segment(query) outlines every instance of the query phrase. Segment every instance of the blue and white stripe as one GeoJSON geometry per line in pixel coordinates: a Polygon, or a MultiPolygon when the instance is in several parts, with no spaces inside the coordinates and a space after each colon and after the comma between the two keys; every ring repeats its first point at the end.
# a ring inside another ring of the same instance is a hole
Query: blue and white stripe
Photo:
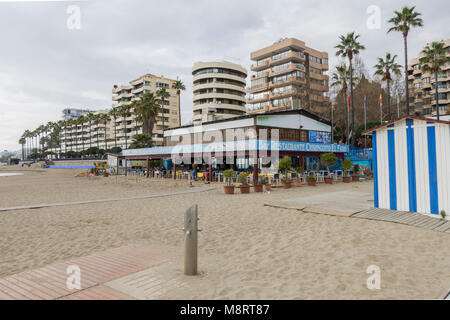
{"type": "Polygon", "coordinates": [[[450,125],[443,123],[431,122],[415,119],[403,119],[389,126],[380,128],[373,132],[374,168],[374,205],[378,208],[436,214],[443,210],[450,216],[450,125]]]}

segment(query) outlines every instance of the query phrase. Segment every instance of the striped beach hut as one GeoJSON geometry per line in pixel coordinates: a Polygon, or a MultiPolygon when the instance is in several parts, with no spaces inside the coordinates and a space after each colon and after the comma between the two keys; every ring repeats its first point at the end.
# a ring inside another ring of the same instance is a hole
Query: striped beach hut
{"type": "Polygon", "coordinates": [[[450,216],[450,122],[415,116],[405,116],[366,131],[365,134],[372,134],[373,148],[374,206],[378,208],[425,213],[437,215],[443,210],[450,216]]]}

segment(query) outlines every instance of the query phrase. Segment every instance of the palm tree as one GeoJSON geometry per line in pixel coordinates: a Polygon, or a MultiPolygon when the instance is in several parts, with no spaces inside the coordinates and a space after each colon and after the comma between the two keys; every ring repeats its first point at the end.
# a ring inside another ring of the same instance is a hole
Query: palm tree
{"type": "Polygon", "coordinates": [[[107,140],[107,125],[110,120],[111,122],[111,119],[108,113],[103,113],[100,115],[100,119],[101,121],[104,125],[104,135],[105,151],[105,153],[107,149],[108,151],[107,140]]]}
{"type": "Polygon", "coordinates": [[[68,125],[70,128],[70,150],[72,153],[73,149],[73,126],[75,123],[75,119],[71,119],[67,120],[68,125]]]}
{"type": "Polygon", "coordinates": [[[387,22],[394,25],[386,32],[396,31],[402,33],[404,40],[404,46],[405,62],[404,66],[405,76],[406,107],[406,112],[409,116],[409,99],[408,76],[408,69],[407,38],[411,27],[423,27],[423,21],[420,17],[422,13],[415,12],[415,6],[411,7],[407,7],[403,7],[401,12],[397,11],[394,11],[395,16],[387,22]]]}
{"type": "Polygon", "coordinates": [[[94,119],[95,115],[91,112],[88,112],[86,115],[86,119],[89,123],[89,149],[93,148],[92,147],[92,123],[94,119]]]}
{"type": "Polygon", "coordinates": [[[434,73],[435,81],[436,109],[437,119],[440,119],[439,101],[438,88],[438,73],[443,72],[442,67],[448,62],[450,62],[450,57],[446,55],[446,50],[443,42],[432,42],[429,46],[425,47],[421,53],[423,56],[420,60],[422,70],[425,72],[434,73]]]}
{"type": "Polygon", "coordinates": [[[158,115],[161,110],[161,108],[156,99],[155,95],[150,92],[146,92],[141,98],[136,105],[136,113],[138,118],[142,121],[143,125],[143,130],[142,132],[152,138],[154,128],[158,115]]]}
{"type": "MultiPolygon", "coordinates": [[[[346,100],[348,96],[348,84],[350,80],[350,71],[345,64],[341,65],[336,67],[336,71],[332,74],[332,81],[330,85],[332,87],[340,87],[339,94],[343,95],[346,100]]],[[[347,120],[347,143],[349,140],[349,129],[350,125],[348,120],[349,118],[349,112],[348,107],[345,108],[347,116],[346,118],[347,120]]]]}
{"type": "Polygon", "coordinates": [[[31,152],[31,139],[32,135],[30,130],[27,129],[23,134],[24,137],[26,141],[26,158],[27,160],[31,152]]]}
{"type": "Polygon", "coordinates": [[[69,124],[68,120],[61,120],[63,121],[62,123],[64,127],[64,137],[65,145],[65,149],[64,154],[65,152],[65,156],[66,158],[67,150],[67,128],[69,124]]]}
{"type": "Polygon", "coordinates": [[[18,141],[20,145],[21,143],[22,153],[22,159],[23,161],[25,157],[24,152],[24,145],[26,141],[24,133],[19,140],[20,141],[18,141]]]}
{"type": "Polygon", "coordinates": [[[117,121],[116,121],[118,116],[120,115],[119,109],[117,107],[113,107],[109,112],[109,116],[111,116],[114,120],[114,140],[115,142],[114,147],[117,148],[117,121]]]}
{"type": "MultiPolygon", "coordinates": [[[[347,57],[349,61],[350,69],[350,95],[351,103],[352,125],[352,132],[351,136],[354,137],[355,131],[355,112],[353,94],[353,68],[352,61],[354,56],[358,55],[361,51],[366,48],[357,41],[360,35],[355,35],[355,32],[350,32],[346,36],[342,35],[339,37],[340,43],[334,48],[338,49],[335,56],[347,57]]],[[[353,138],[351,139],[353,143],[353,138]]]]}
{"type": "Polygon", "coordinates": [[[401,75],[401,70],[400,70],[402,66],[395,62],[397,55],[391,56],[391,53],[386,53],[386,59],[378,58],[378,63],[374,66],[375,70],[375,75],[381,76],[382,81],[386,81],[387,85],[387,94],[388,116],[388,120],[391,120],[391,114],[390,93],[390,84],[392,81],[392,76],[393,74],[397,75],[401,75]]]}
{"type": "MultiPolygon", "coordinates": [[[[82,115],[77,118],[76,119],[77,129],[79,124],[81,127],[81,142],[82,146],[81,151],[82,153],[84,150],[84,132],[83,130],[84,124],[86,121],[86,117],[83,115],[82,115]]],[[[78,132],[77,133],[78,135],[78,132]]]]}
{"type": "Polygon", "coordinates": [[[101,121],[101,114],[94,114],[93,120],[96,126],[96,133],[97,147],[98,151],[100,149],[99,146],[99,125],[101,121]]]}
{"type": "Polygon", "coordinates": [[[43,135],[44,134],[46,130],[46,126],[44,125],[40,125],[37,130],[38,140],[38,148],[40,145],[42,153],[44,152],[44,146],[42,142],[44,141],[42,140],[41,139],[41,135],[43,135]]]}
{"type": "Polygon", "coordinates": [[[136,135],[130,145],[130,149],[147,148],[149,148],[153,146],[152,138],[146,134],[139,134],[137,135],[136,135]]]}
{"type": "Polygon", "coordinates": [[[164,88],[160,88],[156,93],[157,97],[159,97],[161,102],[162,123],[162,129],[163,133],[165,129],[165,116],[164,111],[165,103],[165,99],[167,99],[170,97],[170,93],[164,88]]]}
{"type": "Polygon", "coordinates": [[[125,149],[127,149],[127,119],[126,119],[129,113],[129,106],[127,105],[123,105],[119,107],[119,114],[124,118],[124,122],[125,142],[125,149]]]}
{"type": "Polygon", "coordinates": [[[172,85],[172,89],[178,90],[177,91],[178,104],[179,110],[178,109],[179,115],[179,123],[181,126],[181,101],[180,103],[181,91],[187,90],[186,89],[184,83],[180,80],[177,79],[172,85]]]}
{"type": "Polygon", "coordinates": [[[65,121],[63,120],[59,120],[55,125],[58,132],[59,142],[59,157],[61,160],[62,148],[61,130],[64,126],[65,121]]]}

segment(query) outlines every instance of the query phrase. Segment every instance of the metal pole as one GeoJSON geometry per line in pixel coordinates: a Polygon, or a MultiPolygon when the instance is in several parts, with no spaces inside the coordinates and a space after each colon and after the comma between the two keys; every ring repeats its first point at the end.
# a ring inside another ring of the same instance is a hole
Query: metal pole
{"type": "Polygon", "coordinates": [[[184,240],[185,244],[184,261],[184,275],[197,275],[197,258],[198,236],[198,231],[202,231],[198,229],[198,209],[197,205],[194,205],[186,211],[184,219],[184,240]]]}
{"type": "Polygon", "coordinates": [[[399,99],[400,101],[399,97],[399,93],[397,96],[397,110],[398,118],[400,118],[400,111],[399,102],[400,102],[399,99]]]}
{"type": "Polygon", "coordinates": [[[331,142],[333,145],[334,141],[334,107],[332,103],[331,108],[331,142]]]}
{"type": "MultiPolygon", "coordinates": [[[[366,96],[364,96],[364,130],[367,130],[367,123],[366,119],[367,109],[367,103],[366,96]]],[[[367,147],[366,145],[367,141],[367,137],[368,136],[364,135],[364,145],[365,149],[367,147]]]]}

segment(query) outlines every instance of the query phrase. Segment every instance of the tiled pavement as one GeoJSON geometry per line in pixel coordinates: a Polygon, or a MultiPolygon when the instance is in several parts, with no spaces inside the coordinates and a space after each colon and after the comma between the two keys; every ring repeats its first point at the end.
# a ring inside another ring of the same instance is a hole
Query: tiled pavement
{"type": "Polygon", "coordinates": [[[125,246],[83,257],[74,259],[64,262],[55,263],[42,268],[23,272],[0,279],[0,300],[30,300],[75,299],[91,300],[104,299],[131,299],[133,298],[102,284],[143,270],[144,270],[167,261],[158,251],[141,247],[125,246]],[[72,265],[79,266],[81,275],[80,289],[68,289],[66,283],[69,276],[66,269],[72,265]]]}

